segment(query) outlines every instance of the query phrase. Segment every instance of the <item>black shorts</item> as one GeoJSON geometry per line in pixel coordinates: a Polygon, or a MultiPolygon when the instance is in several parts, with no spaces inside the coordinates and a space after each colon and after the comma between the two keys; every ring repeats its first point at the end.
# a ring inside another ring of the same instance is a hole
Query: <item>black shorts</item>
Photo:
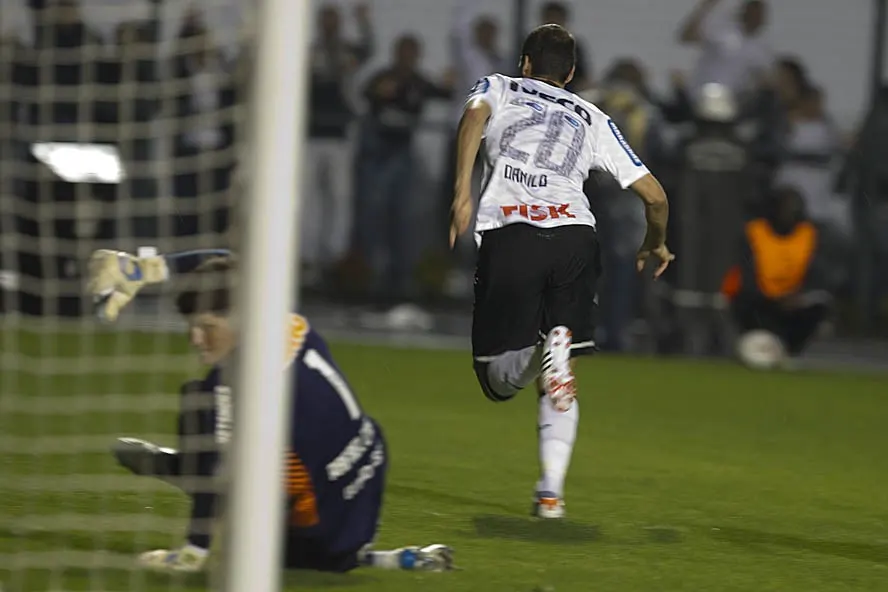
{"type": "Polygon", "coordinates": [[[594,338],[597,304],[597,285],[601,270],[600,252],[596,229],[590,226],[576,225],[545,229],[526,224],[517,223],[483,233],[475,275],[472,339],[473,355],[478,363],[505,352],[520,350],[536,344],[555,326],[567,326],[573,333],[573,354],[589,353],[595,349],[594,338]]]}
{"type": "Polygon", "coordinates": [[[358,550],[337,554],[330,554],[324,550],[324,542],[307,538],[303,538],[294,532],[288,532],[285,544],[285,569],[294,569],[343,573],[359,567],[358,550]]]}

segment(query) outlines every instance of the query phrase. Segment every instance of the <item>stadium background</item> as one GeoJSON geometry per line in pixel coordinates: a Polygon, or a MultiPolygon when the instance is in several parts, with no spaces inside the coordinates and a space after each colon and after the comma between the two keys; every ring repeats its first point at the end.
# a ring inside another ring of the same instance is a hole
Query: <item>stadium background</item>
{"type": "MultiPolygon", "coordinates": [[[[492,408],[480,400],[466,357],[469,325],[472,246],[468,240],[454,257],[443,248],[447,146],[454,122],[454,102],[428,101],[416,133],[412,179],[395,204],[410,211],[392,233],[408,237],[394,251],[415,266],[411,292],[398,295],[372,293],[366,262],[355,256],[304,272],[303,310],[335,343],[337,358],[389,433],[398,453],[383,539],[394,546],[423,536],[455,543],[469,569],[454,584],[408,579],[354,580],[377,590],[513,590],[530,581],[572,591],[590,580],[615,590],[686,589],[881,590],[884,584],[886,491],[882,466],[885,447],[884,380],[840,374],[754,375],[726,363],[602,357],[580,368],[580,381],[596,386],[584,425],[591,427],[570,479],[572,516],[565,530],[543,530],[522,520],[527,494],[515,480],[532,481],[532,429],[528,405],[492,408]],[[536,568],[557,547],[558,569],[536,568]]],[[[27,0],[0,0],[0,191],[0,281],[4,318],[0,364],[0,498],[11,516],[0,528],[0,584],[9,590],[169,589],[182,583],[132,576],[131,556],[151,545],[166,545],[181,529],[182,497],[122,474],[105,453],[111,436],[132,432],[167,444],[177,401],[169,396],[192,368],[180,337],[167,332],[183,327],[156,291],[146,292],[116,328],[94,324],[82,295],[82,263],[93,248],[155,246],[163,251],[228,244],[240,196],[236,163],[245,129],[240,104],[249,62],[238,49],[249,28],[235,0],[81,0],[84,20],[102,36],[103,48],[88,58],[112,62],[127,46],[118,42],[119,24],[138,21],[139,51],[123,58],[153,64],[136,77],[145,112],[80,121],[79,141],[115,138],[131,178],[112,189],[84,186],[55,200],[49,185],[33,185],[52,176],[27,155],[34,138],[71,140],[70,121],[27,120],[21,102],[53,103],[58,88],[19,77],[8,67],[35,57],[27,52],[35,37],[27,0]],[[183,137],[195,121],[191,96],[202,88],[177,63],[197,50],[179,41],[185,16],[194,5],[224,55],[215,82],[219,97],[201,115],[227,139],[197,156],[183,137]],[[41,260],[41,270],[22,264],[21,252],[41,260]]],[[[826,96],[827,110],[841,134],[827,174],[836,180],[881,84],[884,2],[854,0],[840,10],[829,0],[773,0],[766,35],[779,54],[797,55],[826,96]]],[[[813,344],[803,362],[816,367],[885,369],[888,354],[884,280],[888,195],[852,190],[837,199],[839,215],[854,221],[835,260],[837,308],[830,326],[813,344]]],[[[574,0],[569,25],[583,42],[596,81],[621,57],[639,60],[657,97],[669,97],[672,70],[693,71],[698,51],[677,46],[676,32],[694,1],[574,0]]],[[[417,36],[423,47],[420,69],[437,82],[460,78],[447,40],[456,0],[372,0],[367,17],[376,37],[376,51],[349,86],[354,94],[377,69],[389,63],[393,44],[403,33],[417,36]]],[[[664,320],[681,328],[684,317],[673,313],[675,272],[659,288],[628,285],[624,352],[658,352],[650,327],[664,320]],[[668,304],[651,318],[649,300],[668,304]]],[[[480,0],[465,4],[498,24],[500,51],[512,65],[516,39],[538,20],[539,2],[480,0]]],[[[115,85],[113,78],[74,85],[77,104],[132,102],[132,85],[115,85]]],[[[681,225],[682,169],[653,168],[673,180],[674,224],[681,225]]],[[[354,2],[341,2],[344,33],[355,38],[354,2]]],[[[637,236],[639,210],[629,207],[624,237],[637,236]]],[[[698,251],[698,264],[734,240],[726,231],[724,241],[698,251]]],[[[718,193],[719,199],[742,200],[728,177],[718,193]]],[[[712,355],[679,343],[661,352],[712,355]]],[[[43,50],[41,60],[51,65],[71,54],[43,50]]],[[[357,216],[355,226],[376,231],[375,220],[357,216]]],[[[345,176],[359,175],[347,160],[336,171],[345,176]]],[[[764,199],[767,190],[758,185],[751,200],[764,199]]],[[[695,132],[666,126],[665,135],[695,132]]],[[[317,586],[355,585],[318,579],[317,586]]],[[[360,204],[362,184],[348,197],[360,204]]],[[[680,261],[689,259],[677,240],[680,261]]]]}

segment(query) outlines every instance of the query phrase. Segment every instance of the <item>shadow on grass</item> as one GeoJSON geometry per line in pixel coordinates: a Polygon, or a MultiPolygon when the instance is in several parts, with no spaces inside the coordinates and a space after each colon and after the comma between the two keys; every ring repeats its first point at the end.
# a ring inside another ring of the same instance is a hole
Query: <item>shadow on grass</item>
{"type": "Polygon", "coordinates": [[[495,515],[481,515],[472,519],[477,535],[486,538],[497,538],[541,542],[546,543],[575,544],[582,544],[600,540],[602,536],[598,526],[558,520],[542,520],[526,517],[495,515]]]}
{"type": "Polygon", "coordinates": [[[717,540],[726,542],[764,551],[763,547],[780,547],[800,551],[804,551],[849,559],[859,560],[888,565],[888,544],[880,544],[832,541],[821,539],[817,539],[731,527],[718,527],[710,530],[710,535],[717,540]]]}
{"type": "Polygon", "coordinates": [[[450,505],[478,507],[480,506],[492,511],[503,512],[514,512],[514,507],[507,504],[501,504],[480,498],[469,496],[461,496],[429,488],[418,487],[401,484],[388,484],[386,488],[388,493],[403,494],[408,495],[412,498],[423,498],[427,500],[439,502],[450,505]]]}

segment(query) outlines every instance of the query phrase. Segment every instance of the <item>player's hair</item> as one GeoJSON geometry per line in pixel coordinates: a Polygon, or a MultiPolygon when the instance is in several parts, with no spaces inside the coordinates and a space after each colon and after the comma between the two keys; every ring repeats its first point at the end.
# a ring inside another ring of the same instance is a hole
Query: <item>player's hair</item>
{"type": "Polygon", "coordinates": [[[237,269],[236,260],[230,256],[208,258],[193,270],[185,275],[182,287],[179,291],[175,301],[176,308],[181,315],[186,316],[208,313],[224,316],[230,313],[232,305],[232,289],[237,269]]]}
{"type": "Polygon", "coordinates": [[[522,65],[525,59],[529,60],[532,68],[532,76],[550,78],[558,82],[565,82],[575,66],[576,56],[576,41],[572,34],[563,27],[555,24],[546,24],[535,28],[526,38],[521,48],[522,65]]]}

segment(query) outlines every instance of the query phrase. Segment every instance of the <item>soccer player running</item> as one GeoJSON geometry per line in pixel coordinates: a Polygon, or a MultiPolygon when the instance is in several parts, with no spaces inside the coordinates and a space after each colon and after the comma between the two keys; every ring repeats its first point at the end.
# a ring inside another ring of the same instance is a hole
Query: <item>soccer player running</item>
{"type": "MultiPolygon", "coordinates": [[[[452,568],[452,549],[441,544],[384,551],[372,549],[383,500],[388,452],[380,424],[364,412],[323,339],[302,316],[294,314],[281,321],[288,323],[288,371],[295,371],[290,432],[283,475],[286,501],[284,568],[344,572],[360,566],[438,571],[452,568]]],[[[136,474],[156,477],[179,487],[191,497],[190,525],[185,543],[177,549],[148,551],[139,556],[138,563],[147,569],[177,572],[201,572],[210,553],[213,526],[218,520],[222,504],[216,481],[222,466],[224,449],[236,424],[232,413],[235,406],[229,386],[232,359],[238,344],[237,314],[232,314],[232,284],[237,273],[234,259],[214,251],[142,258],[117,251],[95,251],[90,261],[88,290],[95,296],[100,316],[111,322],[144,285],[163,282],[178,269],[190,268],[174,303],[188,323],[190,341],[209,370],[205,377],[185,384],[181,390],[178,449],[164,448],[136,438],[120,438],[111,450],[121,465],[136,474]],[[214,254],[193,267],[195,261],[214,254]]]]}
{"type": "Polygon", "coordinates": [[[520,59],[521,79],[492,74],[478,81],[470,92],[458,130],[457,168],[450,234],[451,245],[468,229],[473,210],[471,188],[472,167],[483,141],[484,177],[475,226],[475,239],[479,246],[475,283],[472,340],[475,372],[484,394],[494,402],[508,401],[536,379],[540,396],[538,426],[541,473],[534,495],[534,513],[541,518],[561,518],[564,514],[563,489],[576,435],[579,412],[571,357],[594,350],[594,314],[600,259],[595,220],[582,187],[591,169],[607,171],[625,188],[632,188],[645,203],[647,234],[637,256],[637,271],[642,271],[649,259],[657,263],[653,275],[658,278],[674,258],[665,244],[669,202],[661,186],[635,154],[613,121],[595,106],[563,89],[574,74],[576,46],[573,36],[562,26],[549,24],[534,29],[524,41],[520,59]]]}

